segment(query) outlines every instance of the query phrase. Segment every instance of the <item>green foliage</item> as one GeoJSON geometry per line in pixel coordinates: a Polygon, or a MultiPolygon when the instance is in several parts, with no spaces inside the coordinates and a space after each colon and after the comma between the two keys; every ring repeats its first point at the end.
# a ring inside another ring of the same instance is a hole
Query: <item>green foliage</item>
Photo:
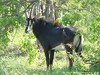
{"type": "MultiPolygon", "coordinates": [[[[40,57],[39,58],[41,59],[35,58],[35,60],[34,64],[29,65],[28,61],[27,63],[27,58],[26,56],[22,57],[24,56],[19,56],[17,57],[13,56],[9,57],[5,56],[0,57],[0,75],[4,75],[2,74],[9,75],[21,75],[19,74],[24,75],[78,75],[76,74],[83,75],[99,75],[100,73],[99,74],[100,67],[99,69],[100,64],[90,65],[90,71],[89,68],[89,64],[85,64],[79,61],[81,60],[77,59],[74,63],[75,63],[73,69],[71,70],[67,67],[68,65],[68,60],[69,59],[65,60],[66,58],[62,56],[66,56],[63,54],[61,54],[62,58],[59,59],[54,59],[54,64],[52,74],[50,71],[46,71],[46,68],[45,63],[43,63],[45,59],[42,57],[44,57],[43,55],[40,57]],[[62,62],[63,60],[63,64],[62,62]]],[[[55,58],[59,56],[57,56],[55,55],[55,58]]],[[[57,54],[56,52],[55,54],[57,54]]]]}
{"type": "Polygon", "coordinates": [[[38,50],[37,49],[37,44],[36,46],[37,42],[36,44],[36,39],[32,32],[31,32],[27,34],[25,34],[24,29],[21,25],[19,28],[13,31],[13,34],[12,32],[8,32],[8,37],[9,35],[8,39],[9,37],[10,41],[8,44],[9,47],[10,44],[14,44],[11,46],[16,45],[18,45],[18,50],[19,50],[23,53],[29,56],[28,57],[27,59],[30,64],[34,62],[34,59],[37,57],[38,53],[37,55],[38,50]],[[20,38],[19,39],[19,37],[20,37],[20,38]]]}
{"type": "MultiPolygon", "coordinates": [[[[47,75],[47,74],[51,75],[50,73],[45,71],[46,70],[45,59],[44,55],[40,56],[42,55],[39,56],[38,49],[37,51],[36,39],[32,32],[28,33],[30,34],[26,34],[24,33],[25,25],[25,16],[22,15],[24,8],[23,6],[27,6],[28,3],[24,4],[25,1],[22,2],[21,0],[0,0],[0,75],[5,75],[3,74],[12,75],[20,74],[27,75],[47,75]],[[15,51],[20,51],[18,54],[20,55],[14,55],[18,52],[15,51]],[[8,53],[11,53],[11,57],[9,57],[10,54],[8,53]],[[25,53],[25,56],[21,55],[25,53]],[[20,4],[21,1],[23,5],[20,4]],[[19,54],[20,53],[20,52],[23,53],[22,54],[19,54]],[[27,64],[29,63],[31,64],[32,65],[27,64]],[[35,64],[32,64],[30,63],[34,63],[35,64]],[[5,55],[7,56],[2,56],[5,55]]],[[[82,53],[85,58],[90,60],[89,62],[93,63],[93,62],[97,60],[97,61],[100,60],[100,4],[99,0],[66,0],[61,7],[61,8],[66,10],[62,10],[63,14],[62,21],[64,25],[73,26],[75,26],[82,34],[84,38],[83,48],[83,52],[82,53]]],[[[92,65],[90,64],[86,64],[74,54],[75,60],[74,68],[71,70],[70,70],[67,68],[65,68],[67,63],[67,67],[68,65],[68,59],[66,64],[65,56],[66,56],[65,52],[57,53],[55,51],[54,68],[53,75],[72,75],[78,73],[77,72],[81,74],[79,75],[84,75],[84,74],[80,72],[92,72],[93,75],[99,75],[100,67],[99,69],[100,63],[100,62],[92,65]],[[63,60],[63,64],[62,62],[63,60]],[[74,73],[75,71],[76,73],[74,73]]],[[[56,0],[58,4],[63,1],[63,0],[59,2],[59,0],[56,0]]],[[[58,6],[60,5],[56,5],[58,6]]],[[[42,52],[41,54],[43,54],[42,52]]]]}
{"type": "Polygon", "coordinates": [[[28,61],[30,64],[34,62],[34,59],[37,57],[38,53],[37,55],[38,52],[37,47],[36,43],[37,45],[36,40],[36,38],[32,35],[34,34],[30,34],[27,36],[28,37],[24,39],[22,45],[23,43],[23,45],[22,51],[27,51],[28,53],[28,61]]]}
{"type": "Polygon", "coordinates": [[[80,14],[76,13],[72,13],[74,12],[70,13],[65,13],[63,17],[62,18],[63,24],[66,25],[74,25],[77,20],[78,22],[81,18],[80,14]]]}
{"type": "Polygon", "coordinates": [[[1,4],[0,9],[0,48],[1,50],[7,48],[5,47],[9,44],[7,43],[11,41],[9,40],[8,36],[8,32],[13,32],[14,30],[14,29],[18,28],[22,25],[24,25],[25,18],[22,17],[19,13],[19,12],[21,8],[20,6],[21,6],[18,1],[12,0],[1,0],[0,3],[1,4]]]}
{"type": "MultiPolygon", "coordinates": [[[[25,16],[23,16],[24,12],[23,14],[24,9],[22,9],[26,6],[27,6],[28,3],[23,2],[25,1],[21,2],[20,0],[1,0],[0,3],[3,6],[0,6],[0,53],[1,51],[0,55],[2,53],[6,53],[8,49],[12,49],[11,48],[18,46],[16,49],[13,50],[19,49],[18,50],[20,49],[21,52],[27,54],[28,54],[28,59],[30,64],[35,57],[36,57],[37,53],[37,47],[35,43],[36,40],[33,34],[32,33],[27,35],[24,32],[25,26],[24,28],[25,22],[25,16]],[[12,47],[10,48],[8,47],[12,47]]],[[[11,50],[8,51],[9,52],[11,50]]]]}

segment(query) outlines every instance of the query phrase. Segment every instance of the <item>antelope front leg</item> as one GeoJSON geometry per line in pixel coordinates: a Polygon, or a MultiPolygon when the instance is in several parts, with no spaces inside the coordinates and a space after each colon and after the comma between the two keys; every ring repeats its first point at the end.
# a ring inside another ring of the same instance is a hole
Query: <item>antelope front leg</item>
{"type": "Polygon", "coordinates": [[[52,71],[53,62],[54,56],[54,50],[51,50],[50,53],[50,71],[52,71]]]}
{"type": "Polygon", "coordinates": [[[49,70],[49,51],[48,50],[44,50],[45,55],[46,59],[47,70],[49,70]]]}

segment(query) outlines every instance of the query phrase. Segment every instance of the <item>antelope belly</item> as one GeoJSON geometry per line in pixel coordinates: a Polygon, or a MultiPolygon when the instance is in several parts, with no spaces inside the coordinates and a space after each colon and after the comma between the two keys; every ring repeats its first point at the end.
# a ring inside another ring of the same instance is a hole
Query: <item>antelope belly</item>
{"type": "Polygon", "coordinates": [[[63,44],[61,44],[53,48],[51,49],[54,50],[52,49],[56,50],[65,50],[65,48],[63,44]]]}

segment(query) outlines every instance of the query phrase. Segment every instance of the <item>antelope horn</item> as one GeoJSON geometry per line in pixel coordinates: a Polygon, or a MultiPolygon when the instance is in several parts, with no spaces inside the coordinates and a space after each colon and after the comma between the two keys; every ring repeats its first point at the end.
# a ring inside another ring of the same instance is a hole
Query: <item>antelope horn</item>
{"type": "Polygon", "coordinates": [[[34,2],[32,5],[32,9],[31,7],[29,18],[32,18],[33,16],[33,11],[35,6],[34,2]]]}
{"type": "Polygon", "coordinates": [[[32,7],[32,10],[31,17],[35,16],[33,15],[35,7],[35,3],[32,7]]]}
{"type": "Polygon", "coordinates": [[[25,10],[24,9],[26,17],[29,18],[29,12],[28,11],[29,7],[34,3],[32,3],[29,5],[28,6],[25,10]]]}
{"type": "Polygon", "coordinates": [[[27,12],[25,14],[28,19],[29,17],[29,12],[25,11],[27,12]]]}

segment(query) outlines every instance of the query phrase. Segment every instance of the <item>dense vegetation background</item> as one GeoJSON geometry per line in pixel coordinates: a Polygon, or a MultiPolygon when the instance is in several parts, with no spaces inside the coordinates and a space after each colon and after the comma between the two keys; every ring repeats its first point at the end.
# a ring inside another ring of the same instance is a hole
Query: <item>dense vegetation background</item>
{"type": "MultiPolygon", "coordinates": [[[[32,2],[36,3],[39,6],[38,2],[40,1],[42,3],[40,4],[46,5],[48,0],[4,0],[0,0],[0,75],[47,75],[51,74],[46,71],[45,60],[44,54],[38,52],[38,48],[36,44],[36,39],[33,33],[31,32],[28,34],[24,34],[26,16],[25,15],[25,10],[32,2]]],[[[66,55],[65,51],[62,51],[55,53],[54,65],[53,67],[54,69],[53,74],[56,75],[66,75],[81,74],[79,75],[90,74],[99,75],[100,69],[100,1],[98,0],[54,0],[53,2],[57,3],[56,4],[56,9],[59,9],[60,14],[56,12],[54,12],[58,18],[62,21],[63,25],[70,26],[75,26],[82,34],[84,38],[83,49],[83,54],[86,59],[89,59],[88,63],[84,63],[76,54],[74,54],[75,60],[73,69],[71,70],[68,69],[68,63],[65,61],[69,61],[66,58],[67,55],[66,55]]],[[[39,8],[37,6],[37,8],[35,10],[39,8]]],[[[45,17],[48,18],[48,17],[49,16],[45,17]]],[[[49,13],[44,13],[47,14],[49,13]]]]}

